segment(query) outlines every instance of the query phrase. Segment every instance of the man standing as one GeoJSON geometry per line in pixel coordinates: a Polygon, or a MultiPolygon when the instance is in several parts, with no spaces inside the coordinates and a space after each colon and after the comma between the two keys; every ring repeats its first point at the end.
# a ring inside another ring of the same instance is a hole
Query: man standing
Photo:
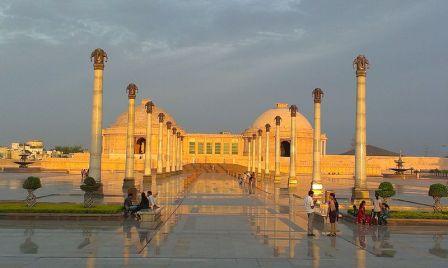
{"type": "Polygon", "coordinates": [[[307,195],[304,199],[305,212],[307,213],[308,219],[308,236],[315,236],[313,233],[313,228],[314,210],[314,202],[313,197],[314,193],[311,189],[308,193],[308,197],[307,195]]]}

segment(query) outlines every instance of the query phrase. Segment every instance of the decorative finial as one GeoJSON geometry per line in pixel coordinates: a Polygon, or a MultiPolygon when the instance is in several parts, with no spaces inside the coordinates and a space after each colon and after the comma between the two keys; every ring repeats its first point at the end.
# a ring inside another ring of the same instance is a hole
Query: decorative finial
{"type": "Polygon", "coordinates": [[[172,128],[173,134],[174,135],[176,135],[177,131],[177,128],[175,127],[172,128]]]}
{"type": "Polygon", "coordinates": [[[183,141],[184,137],[185,136],[180,136],[180,141],[183,141]]]}
{"type": "Polygon", "coordinates": [[[258,131],[258,136],[262,136],[262,131],[263,130],[259,129],[258,129],[257,133],[258,131]]]}
{"type": "Polygon", "coordinates": [[[289,109],[291,113],[291,117],[296,117],[296,116],[298,109],[296,105],[291,105],[289,109]]]}
{"type": "Polygon", "coordinates": [[[138,91],[138,87],[133,83],[131,83],[127,86],[126,91],[128,94],[128,98],[131,99],[135,99],[137,91],[138,91]]]}
{"type": "Polygon", "coordinates": [[[180,138],[181,138],[181,132],[179,130],[177,133],[177,137],[180,138]]]}
{"type": "Polygon", "coordinates": [[[258,134],[253,133],[252,136],[253,139],[256,139],[257,135],[258,134]]]}
{"type": "Polygon", "coordinates": [[[164,121],[164,117],[165,117],[164,113],[160,113],[158,114],[159,122],[159,123],[163,123],[164,121]]]}
{"type": "Polygon", "coordinates": [[[314,97],[314,103],[321,103],[323,95],[324,95],[323,91],[319,88],[315,88],[312,93],[314,97]]]}
{"type": "Polygon", "coordinates": [[[149,114],[152,114],[153,112],[154,103],[152,101],[148,101],[145,105],[146,112],[149,114]]]}
{"type": "Polygon", "coordinates": [[[252,138],[251,137],[247,137],[247,141],[250,143],[252,138]]]}
{"type": "Polygon", "coordinates": [[[278,126],[280,126],[282,118],[280,116],[276,116],[275,119],[277,127],[278,126]]]}
{"type": "Polygon", "coordinates": [[[107,54],[106,53],[103,49],[99,48],[96,48],[93,52],[92,50],[91,57],[90,55],[91,60],[94,64],[94,69],[97,70],[103,70],[104,68],[104,62],[107,62],[108,58],[107,54]]]}
{"type": "Polygon", "coordinates": [[[166,123],[167,129],[171,129],[172,125],[172,122],[171,121],[167,121],[166,123]]]}
{"type": "Polygon", "coordinates": [[[265,126],[266,132],[270,132],[271,126],[268,122],[265,126]]]}
{"type": "Polygon", "coordinates": [[[355,58],[353,62],[353,66],[356,70],[356,75],[359,76],[365,76],[366,74],[367,69],[369,69],[369,62],[365,56],[360,54],[355,58]]]}

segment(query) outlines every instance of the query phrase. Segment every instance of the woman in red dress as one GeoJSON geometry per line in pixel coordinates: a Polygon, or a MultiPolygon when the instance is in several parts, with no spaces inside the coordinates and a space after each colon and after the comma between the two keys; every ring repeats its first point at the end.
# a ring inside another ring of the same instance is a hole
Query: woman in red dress
{"type": "Polygon", "coordinates": [[[357,216],[357,223],[364,223],[365,219],[365,206],[366,202],[364,201],[362,201],[359,207],[358,213],[357,216]]]}

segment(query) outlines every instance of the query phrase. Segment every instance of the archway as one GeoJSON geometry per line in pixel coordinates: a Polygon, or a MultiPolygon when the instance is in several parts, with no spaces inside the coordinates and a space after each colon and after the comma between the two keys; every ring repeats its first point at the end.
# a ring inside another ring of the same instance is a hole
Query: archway
{"type": "Polygon", "coordinates": [[[281,141],[280,148],[281,157],[290,157],[290,141],[284,140],[285,141],[281,141]]]}
{"type": "Polygon", "coordinates": [[[134,153],[137,154],[143,154],[145,153],[146,139],[144,138],[138,138],[136,142],[134,148],[134,153]]]}

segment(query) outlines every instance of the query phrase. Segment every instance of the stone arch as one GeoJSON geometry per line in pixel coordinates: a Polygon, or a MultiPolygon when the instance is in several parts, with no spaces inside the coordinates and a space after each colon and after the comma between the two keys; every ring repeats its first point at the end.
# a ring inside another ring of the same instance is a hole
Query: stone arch
{"type": "Polygon", "coordinates": [[[134,153],[137,154],[144,154],[145,152],[146,143],[146,139],[142,137],[136,140],[134,148],[134,153]]]}
{"type": "Polygon", "coordinates": [[[290,157],[290,141],[286,140],[282,140],[284,141],[281,141],[280,146],[280,156],[283,157],[290,157]]]}

